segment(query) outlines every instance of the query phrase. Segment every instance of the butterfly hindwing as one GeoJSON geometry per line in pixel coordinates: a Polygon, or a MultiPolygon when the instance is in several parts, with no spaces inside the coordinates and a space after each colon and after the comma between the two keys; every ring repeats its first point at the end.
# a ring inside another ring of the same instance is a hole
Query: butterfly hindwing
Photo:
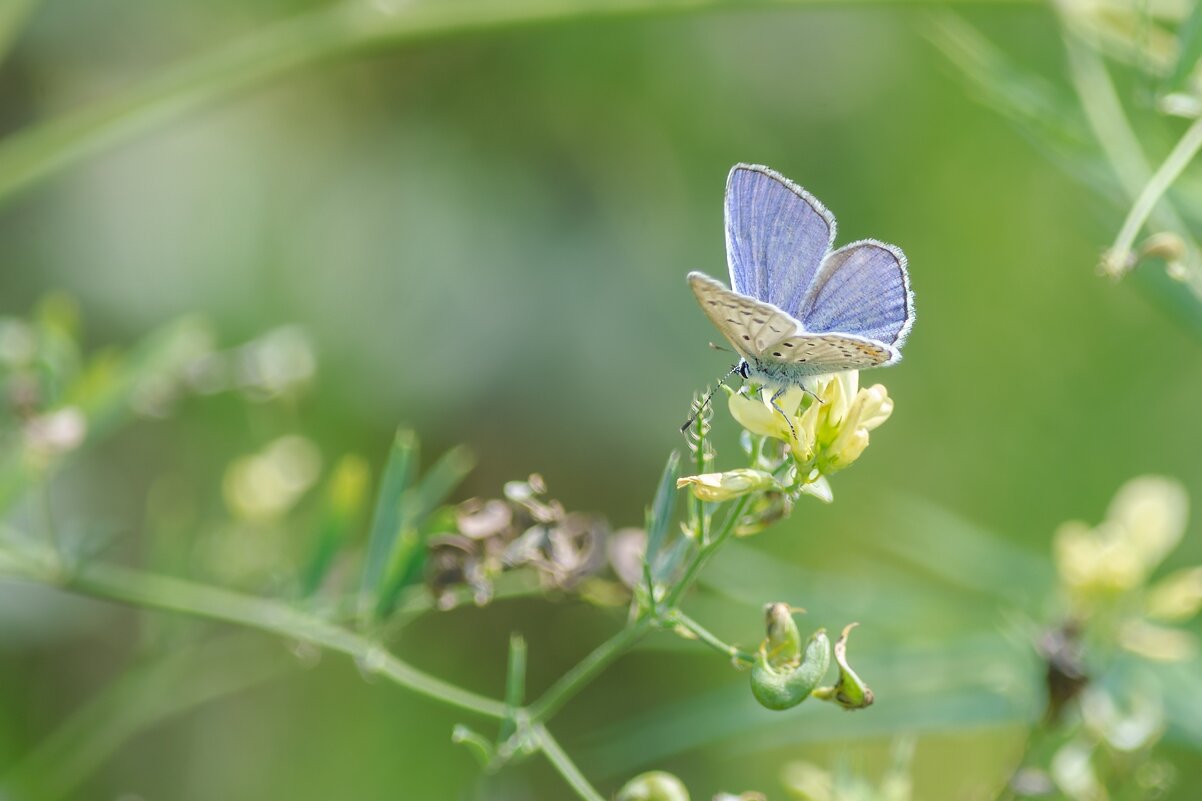
{"type": "Polygon", "coordinates": [[[743,358],[757,359],[775,344],[788,337],[796,335],[799,329],[797,321],[776,307],[732,291],[719,282],[699,272],[693,272],[688,275],[689,283],[703,311],[743,358]]]}
{"type": "Polygon", "coordinates": [[[770,367],[779,366],[798,376],[823,374],[852,369],[865,369],[888,364],[900,357],[899,353],[890,346],[855,336],[836,333],[817,333],[813,334],[799,334],[774,343],[770,351],[760,354],[758,361],[770,367]]]}
{"type": "Polygon", "coordinates": [[[900,347],[906,338],[914,319],[912,294],[910,290],[905,256],[897,247],[872,240],[865,240],[847,245],[829,254],[823,262],[802,304],[799,316],[807,331],[830,331],[845,332],[900,347]]]}
{"type": "Polygon", "coordinates": [[[726,242],[732,289],[736,292],[769,303],[798,319],[801,304],[834,240],[836,226],[834,216],[813,196],[780,174],[764,166],[739,164],[732,169],[728,178],[725,203],[726,242]]]}

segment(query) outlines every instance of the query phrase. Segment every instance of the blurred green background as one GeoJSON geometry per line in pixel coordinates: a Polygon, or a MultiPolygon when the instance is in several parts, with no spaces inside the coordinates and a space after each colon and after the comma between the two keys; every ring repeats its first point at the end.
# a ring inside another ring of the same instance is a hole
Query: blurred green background
{"type": "MultiPolygon", "coordinates": [[[[54,488],[55,513],[113,533],[119,543],[144,542],[148,501],[168,481],[181,544],[222,510],[221,475],[231,461],[290,431],[311,436],[327,465],[351,450],[380,467],[397,424],[414,426],[430,454],[466,442],[480,461],[459,495],[495,495],[502,482],[538,471],[569,508],[603,511],[615,525],[638,525],[692,395],[730,366],[683,281],[692,268],[726,277],[721,204],[726,170],[739,160],[768,164],[810,189],[838,216],[840,242],[868,236],[899,244],[909,256],[919,319],[899,367],[862,377],[886,383],[897,409],[860,463],[834,480],[835,504],[804,503],[790,520],[722,555],[692,606],[719,633],[750,646],[760,638],[760,604],[778,599],[810,608],[810,622],[834,628],[853,618],[877,707],[851,716],[823,706],[783,716],[753,708],[744,681],[715,656],[661,637],[622,661],[556,719],[556,734],[606,794],[637,770],[661,766],[682,775],[699,796],[755,787],[779,798],[778,766],[796,757],[878,771],[896,732],[918,730],[915,789],[921,799],[990,798],[1022,751],[1021,725],[1038,707],[1037,665],[1025,663],[1013,620],[1046,608],[1051,534],[1064,519],[1099,520],[1116,487],[1139,472],[1174,475],[1202,499],[1197,418],[1202,376],[1197,337],[1131,284],[1098,279],[1093,264],[1121,221],[1124,206],[1065,175],[992,110],[976,103],[958,72],[926,38],[932,24],[925,8],[829,5],[564,19],[536,25],[486,26],[324,60],[160,124],[29,185],[0,204],[0,315],[24,315],[49,291],[64,291],[79,304],[87,345],[127,344],[181,314],[203,313],[228,345],[285,324],[301,326],[317,353],[317,378],[300,403],[250,408],[220,398],[188,401],[184,414],[131,426],[74,465],[54,488]]],[[[284,661],[276,676],[132,733],[83,783],[79,798],[566,798],[558,779],[539,761],[487,778],[448,734],[462,715],[361,676],[347,659],[294,660],[270,638],[250,637],[241,660],[284,661]]],[[[314,4],[106,0],[83,3],[40,3],[0,68],[0,133],[10,133],[137,85],[171,64],[257,32],[314,4]]],[[[0,584],[0,767],[10,764],[134,661],[140,633],[129,611],[0,584]]],[[[421,617],[395,646],[421,668],[490,695],[501,693],[507,633],[520,629],[531,643],[531,687],[544,688],[616,626],[621,614],[574,601],[524,600],[421,617]]],[[[1062,44],[1048,8],[1002,3],[963,8],[964,16],[997,44],[1051,75],[1062,71],[1062,44]]],[[[1197,742],[1172,733],[1167,749],[1182,774],[1174,798],[1188,799],[1200,774],[1197,742]]],[[[181,667],[155,698],[202,690],[205,667],[181,667]]],[[[734,458],[734,423],[718,408],[719,465],[734,458]]],[[[1195,524],[1172,564],[1202,561],[1195,524]]]]}

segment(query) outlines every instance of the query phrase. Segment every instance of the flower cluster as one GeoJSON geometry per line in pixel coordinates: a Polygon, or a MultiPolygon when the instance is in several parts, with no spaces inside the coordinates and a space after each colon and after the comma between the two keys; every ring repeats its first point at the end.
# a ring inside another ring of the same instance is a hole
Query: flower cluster
{"type": "Polygon", "coordinates": [[[827,477],[854,463],[868,446],[870,433],[886,421],[893,411],[893,403],[883,385],[860,388],[858,371],[849,371],[813,379],[808,387],[787,389],[773,404],[771,391],[753,387],[751,392],[730,392],[728,404],[732,417],[745,429],[747,449],[753,463],[747,468],[680,478],[679,486],[688,487],[698,499],[717,502],[757,493],[756,506],[763,507],[755,518],[763,517],[770,521],[788,513],[791,500],[802,492],[829,502],[833,497],[827,477]]]}
{"type": "Polygon", "coordinates": [[[1184,488],[1172,479],[1153,476],[1133,478],[1118,491],[1103,522],[1094,528],[1078,520],[1064,524],[1057,532],[1054,545],[1056,564],[1062,590],[1077,625],[1091,627],[1116,640],[1121,647],[1150,659],[1177,661],[1188,658],[1198,649],[1194,636],[1171,625],[1187,621],[1202,611],[1202,565],[1180,569],[1152,583],[1152,574],[1184,536],[1189,504],[1184,488]]]}
{"type": "Polygon", "coordinates": [[[1054,557],[1065,610],[1062,620],[1043,635],[1036,647],[1045,664],[1048,696],[1045,721],[1064,727],[1067,733],[1044,765],[1028,765],[1016,773],[1010,784],[1023,796],[1056,792],[1073,801],[1095,801],[1108,797],[1106,787],[1126,776],[1137,797],[1158,797],[1171,781],[1171,772],[1151,751],[1166,729],[1166,703],[1171,703],[1171,690],[1164,686],[1156,662],[1189,660],[1198,650],[1194,635],[1172,625],[1185,622],[1202,611],[1202,566],[1182,568],[1156,581],[1152,576],[1184,536],[1188,509],[1186,491],[1177,481],[1155,475],[1133,478],[1118,491],[1102,523],[1092,526],[1076,521],[1062,525],[1054,538],[1054,557]]]}

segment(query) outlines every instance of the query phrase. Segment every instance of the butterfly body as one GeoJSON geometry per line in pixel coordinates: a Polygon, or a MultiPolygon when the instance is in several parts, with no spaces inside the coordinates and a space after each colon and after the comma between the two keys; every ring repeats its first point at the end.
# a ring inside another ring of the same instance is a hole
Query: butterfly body
{"type": "Polygon", "coordinates": [[[799,385],[808,377],[894,364],[901,359],[900,349],[913,324],[914,312],[905,256],[898,248],[873,240],[862,240],[832,251],[835,232],[835,217],[805,190],[765,166],[739,164],[731,170],[726,193],[726,237],[732,288],[699,272],[689,273],[688,282],[702,309],[742,358],[733,372],[767,386],[782,388],[799,385]]]}

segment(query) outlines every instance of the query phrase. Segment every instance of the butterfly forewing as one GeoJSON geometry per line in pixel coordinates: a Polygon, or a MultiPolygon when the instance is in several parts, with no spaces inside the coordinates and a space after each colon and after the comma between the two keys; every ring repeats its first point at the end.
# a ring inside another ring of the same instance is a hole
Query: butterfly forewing
{"type": "Polygon", "coordinates": [[[797,334],[799,330],[797,321],[774,306],[731,291],[719,282],[701,273],[695,272],[689,274],[689,283],[701,307],[709,318],[744,358],[757,359],[783,339],[797,334]]]}
{"type": "Polygon", "coordinates": [[[739,164],[732,169],[728,178],[725,203],[726,238],[732,288],[737,292],[774,305],[797,319],[801,304],[833,242],[835,231],[835,218],[819,201],[803,189],[769,168],[757,165],[739,164]]]}

